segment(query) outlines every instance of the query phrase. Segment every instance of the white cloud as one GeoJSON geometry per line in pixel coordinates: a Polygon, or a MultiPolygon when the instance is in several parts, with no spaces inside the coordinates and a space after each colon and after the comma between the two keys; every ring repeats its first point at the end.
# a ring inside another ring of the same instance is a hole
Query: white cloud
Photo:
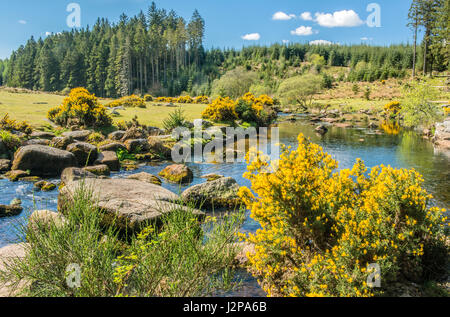
{"type": "Polygon", "coordinates": [[[300,16],[300,18],[306,21],[312,21],[313,19],[313,18],[310,12],[303,12],[300,16]]]}
{"type": "Polygon", "coordinates": [[[295,30],[291,31],[291,34],[294,35],[301,36],[305,36],[312,35],[314,33],[312,29],[312,27],[308,26],[309,27],[301,26],[295,30]]]}
{"type": "Polygon", "coordinates": [[[250,33],[252,34],[247,34],[241,37],[244,40],[252,41],[256,41],[260,39],[260,37],[261,37],[259,33],[250,33]]]}
{"type": "Polygon", "coordinates": [[[52,32],[47,31],[46,33],[45,31],[45,36],[48,36],[52,35],[52,32]]]}
{"type": "Polygon", "coordinates": [[[362,41],[369,41],[373,40],[373,38],[363,37],[359,39],[362,41]]]}
{"type": "Polygon", "coordinates": [[[356,12],[352,10],[343,10],[341,11],[337,11],[332,14],[330,13],[316,13],[315,15],[316,19],[315,20],[320,26],[327,27],[353,27],[361,25],[365,23],[361,20],[356,12]]]}
{"type": "Polygon", "coordinates": [[[290,20],[296,17],[294,14],[287,14],[283,12],[279,11],[274,14],[272,18],[274,20],[290,20]]]}
{"type": "Polygon", "coordinates": [[[309,44],[312,45],[333,45],[334,43],[330,41],[324,40],[313,40],[315,41],[310,41],[309,44]]]}
{"type": "Polygon", "coordinates": [[[18,23],[26,25],[24,24],[27,24],[27,21],[23,20],[19,20],[18,23]]]}
{"type": "Polygon", "coordinates": [[[282,43],[285,44],[287,44],[291,42],[288,40],[282,40],[282,43]]]}

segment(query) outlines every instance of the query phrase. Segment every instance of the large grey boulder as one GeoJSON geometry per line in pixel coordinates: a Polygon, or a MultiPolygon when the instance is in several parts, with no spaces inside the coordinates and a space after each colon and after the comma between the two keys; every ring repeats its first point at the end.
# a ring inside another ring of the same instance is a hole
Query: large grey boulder
{"type": "Polygon", "coordinates": [[[80,180],[88,178],[96,178],[98,177],[94,174],[81,168],[73,167],[69,168],[67,168],[62,172],[61,177],[61,183],[66,184],[73,181],[80,180]]]}
{"type": "Polygon", "coordinates": [[[60,175],[65,168],[70,167],[77,166],[77,161],[75,156],[70,152],[42,145],[27,145],[29,146],[22,147],[16,152],[12,166],[12,170],[20,170],[27,171],[29,170],[31,175],[42,176],[55,176],[60,175]]]}
{"type": "Polygon", "coordinates": [[[77,160],[78,164],[78,166],[86,166],[91,165],[94,163],[98,156],[98,152],[97,147],[91,144],[83,142],[79,142],[68,145],[66,150],[74,154],[77,160]]]}
{"type": "MultiPolygon", "coordinates": [[[[188,211],[187,207],[176,204],[175,201],[180,200],[178,196],[168,190],[156,185],[136,180],[126,179],[86,179],[82,181],[76,181],[68,183],[60,192],[58,199],[58,209],[64,213],[67,211],[77,190],[81,187],[92,192],[93,199],[92,204],[97,208],[103,211],[104,215],[103,220],[104,224],[117,226],[118,230],[131,232],[138,231],[149,222],[158,223],[162,215],[176,209],[181,210],[188,211]]],[[[194,210],[194,214],[200,217],[205,216],[200,210],[194,210]]]]}
{"type": "Polygon", "coordinates": [[[80,131],[73,131],[65,132],[61,135],[64,137],[71,138],[74,140],[79,141],[86,141],[88,137],[92,134],[92,131],[86,130],[82,130],[80,131]]]}
{"type": "Polygon", "coordinates": [[[183,200],[194,203],[196,206],[207,210],[219,208],[236,208],[240,206],[241,200],[237,195],[240,187],[234,179],[230,177],[224,177],[216,180],[193,186],[184,191],[181,196],[183,200]]]}

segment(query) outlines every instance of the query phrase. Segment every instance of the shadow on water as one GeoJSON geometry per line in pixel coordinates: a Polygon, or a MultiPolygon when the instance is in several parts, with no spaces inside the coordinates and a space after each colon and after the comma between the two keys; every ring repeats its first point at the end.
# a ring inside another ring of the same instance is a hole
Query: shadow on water
{"type": "MultiPolygon", "coordinates": [[[[450,201],[450,159],[442,154],[435,154],[432,143],[411,131],[401,131],[397,134],[388,134],[373,130],[356,128],[352,129],[347,129],[330,126],[328,133],[323,136],[315,133],[315,126],[304,122],[280,123],[280,142],[296,148],[298,134],[302,133],[312,141],[319,144],[339,162],[339,168],[351,168],[355,162],[357,158],[361,158],[369,168],[374,166],[383,164],[398,168],[413,168],[422,174],[425,180],[424,186],[435,198],[432,203],[443,208],[449,209],[450,201]]],[[[19,182],[13,183],[6,180],[0,180],[0,204],[9,204],[12,199],[19,198],[23,201],[23,207],[29,211],[15,217],[0,218],[0,247],[17,242],[14,226],[19,220],[24,220],[33,208],[42,209],[56,210],[58,191],[48,193],[34,192],[32,183],[19,182]]],[[[162,186],[176,193],[180,193],[190,186],[202,183],[207,180],[199,177],[206,174],[213,173],[235,178],[240,186],[250,186],[250,182],[242,177],[246,169],[246,163],[224,164],[205,164],[188,163],[189,167],[194,171],[194,182],[187,186],[181,186],[163,182],[162,186]]],[[[244,288],[227,295],[234,296],[260,296],[264,295],[254,278],[243,270],[240,274],[243,279],[244,288]]],[[[156,175],[166,166],[172,163],[166,163],[142,166],[138,171],[121,172],[113,174],[113,178],[122,178],[138,172],[146,172],[156,175]]],[[[242,230],[246,232],[254,232],[260,227],[248,214],[242,230]]]]}

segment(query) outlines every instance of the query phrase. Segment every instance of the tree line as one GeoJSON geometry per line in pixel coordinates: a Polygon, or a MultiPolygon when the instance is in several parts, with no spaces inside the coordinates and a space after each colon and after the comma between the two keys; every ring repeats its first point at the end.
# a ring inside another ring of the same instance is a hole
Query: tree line
{"type": "Polygon", "coordinates": [[[361,45],[314,45],[295,43],[244,47],[240,50],[212,48],[206,51],[203,46],[205,22],[196,9],[190,21],[186,21],[172,10],[159,9],[153,2],[145,14],[142,10],[137,16],[128,17],[123,13],[118,23],[111,23],[106,19],[99,19],[93,27],[56,34],[37,40],[31,38],[25,45],[14,51],[9,59],[0,63],[0,84],[44,91],[62,91],[81,86],[101,97],[116,97],[125,95],[150,93],[154,95],[174,96],[187,92],[193,95],[211,95],[214,81],[227,72],[238,67],[257,75],[262,85],[273,88],[279,80],[304,73],[305,61],[312,63],[319,73],[321,67],[333,66],[350,67],[350,72],[338,74],[339,80],[358,81],[369,81],[405,76],[408,70],[422,68],[424,73],[434,70],[443,71],[449,68],[449,50],[444,39],[448,38],[449,0],[413,0],[408,18],[414,34],[414,45],[393,45],[388,47],[361,45]],[[424,29],[424,38],[421,45],[417,45],[418,31],[424,29]]]}

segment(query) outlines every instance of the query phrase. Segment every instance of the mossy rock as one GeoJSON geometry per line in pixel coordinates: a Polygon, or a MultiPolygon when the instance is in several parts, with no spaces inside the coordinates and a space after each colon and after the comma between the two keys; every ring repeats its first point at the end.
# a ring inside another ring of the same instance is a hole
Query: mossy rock
{"type": "Polygon", "coordinates": [[[98,176],[109,176],[110,174],[110,170],[108,166],[104,164],[102,165],[90,166],[83,168],[83,170],[91,173],[98,176]]]}
{"type": "Polygon", "coordinates": [[[31,182],[36,183],[34,182],[38,182],[42,179],[40,177],[36,176],[26,176],[28,177],[23,177],[19,178],[19,181],[31,182]]]}
{"type": "Polygon", "coordinates": [[[177,164],[172,165],[168,166],[158,174],[160,176],[168,181],[168,182],[180,184],[186,184],[192,182],[193,178],[193,174],[191,170],[185,165],[177,164]]]}
{"type": "Polygon", "coordinates": [[[127,179],[132,179],[141,181],[153,184],[161,186],[162,182],[157,176],[148,173],[142,172],[143,173],[134,174],[127,177],[127,179]]]}
{"type": "Polygon", "coordinates": [[[29,175],[29,173],[25,171],[19,170],[12,170],[14,171],[7,172],[5,175],[5,177],[9,179],[10,181],[14,182],[19,181],[20,178],[28,177],[29,175]]]}
{"type": "Polygon", "coordinates": [[[56,185],[50,182],[44,181],[45,180],[35,183],[34,186],[35,188],[45,192],[48,192],[53,190],[56,189],[56,185]]]}

